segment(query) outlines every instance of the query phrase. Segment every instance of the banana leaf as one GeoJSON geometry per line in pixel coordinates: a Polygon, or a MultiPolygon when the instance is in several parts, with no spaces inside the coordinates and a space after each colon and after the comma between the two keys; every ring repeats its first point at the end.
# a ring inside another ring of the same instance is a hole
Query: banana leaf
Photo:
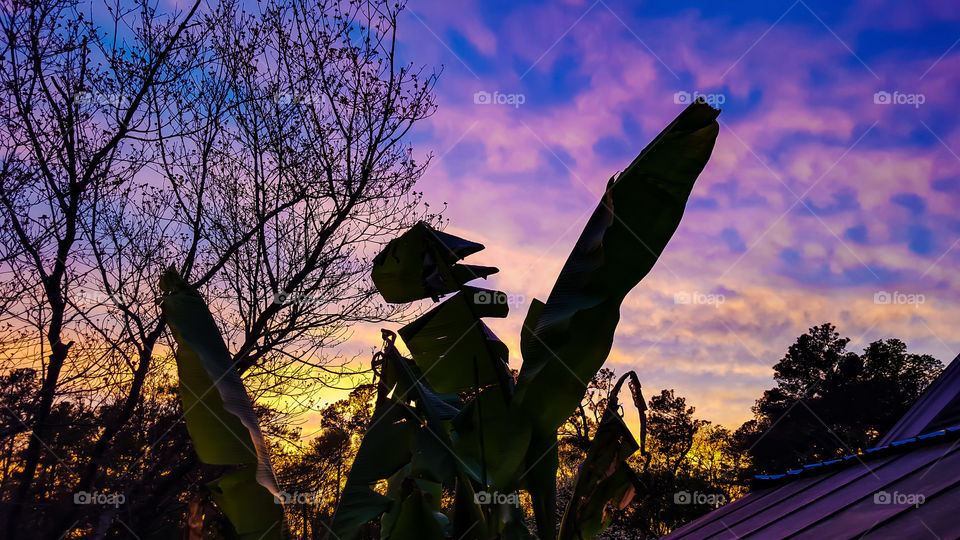
{"type": "MultiPolygon", "coordinates": [[[[521,335],[522,365],[516,389],[515,405],[535,426],[534,440],[542,443],[529,446],[527,461],[529,467],[541,468],[546,465],[536,462],[551,442],[547,434],[554,433],[574,410],[584,395],[587,383],[601,367],[610,352],[622,302],[626,295],[652,268],[680,223],[687,200],[695,182],[710,157],[718,132],[717,116],[720,112],[699,100],[688,107],[650,143],[622,173],[609,181],[604,195],[569,256],[546,302],[532,302],[521,335]]],[[[535,476],[541,480],[528,486],[535,504],[545,513],[553,508],[551,475],[545,471],[535,476]]],[[[552,519],[537,519],[540,537],[553,537],[552,519]]]]}
{"type": "Polygon", "coordinates": [[[177,343],[176,357],[179,381],[179,391],[187,427],[199,459],[206,464],[238,466],[234,470],[208,485],[215,501],[234,527],[241,538],[280,538],[284,529],[282,505],[274,503],[279,492],[265,443],[250,399],[207,305],[196,290],[185,281],[171,268],[160,278],[160,289],[165,293],[161,302],[162,311],[177,343]]]}
{"type": "Polygon", "coordinates": [[[476,398],[468,402],[453,422],[457,438],[453,442],[457,457],[464,463],[470,465],[471,470],[486,471],[486,479],[482,483],[489,486],[492,491],[505,492],[512,491],[516,486],[515,474],[523,463],[532,432],[530,424],[521,416],[517,416],[514,410],[505,402],[503,394],[499,388],[491,387],[482,390],[476,398]]]}
{"type": "Polygon", "coordinates": [[[507,362],[508,349],[479,318],[484,317],[506,317],[508,309],[505,301],[499,301],[503,293],[470,287],[463,287],[461,291],[398,331],[426,379],[435,390],[442,393],[464,392],[473,389],[478,383],[480,387],[498,383],[505,387],[512,387],[512,379],[507,362]]]}
{"type": "Polygon", "coordinates": [[[410,494],[405,497],[400,505],[399,512],[390,530],[381,536],[386,540],[428,540],[435,539],[440,540],[446,537],[444,529],[449,528],[449,524],[443,514],[434,509],[439,506],[439,501],[434,500],[435,494],[427,493],[416,487],[410,494]]]}
{"type": "Polygon", "coordinates": [[[402,357],[393,345],[395,336],[385,331],[385,349],[382,354],[383,373],[392,397],[380,400],[353,464],[331,528],[334,535],[344,540],[357,538],[361,527],[371,520],[383,515],[381,522],[383,538],[409,538],[414,526],[426,527],[423,538],[441,538],[448,525],[438,520],[440,485],[445,481],[452,485],[458,476],[466,473],[454,455],[445,424],[459,412],[448,400],[441,399],[423,379],[412,362],[402,357]],[[389,478],[387,495],[381,495],[372,489],[374,483],[389,478]],[[426,501],[437,506],[429,511],[432,521],[427,520],[424,508],[426,501]],[[410,485],[415,485],[420,495],[411,495],[410,485]],[[414,401],[416,411],[408,405],[406,401],[414,401]],[[442,536],[429,536],[440,530],[442,536]]]}
{"type": "Polygon", "coordinates": [[[717,110],[698,101],[687,108],[617,177],[609,182],[604,197],[594,212],[567,260],[546,302],[542,306],[532,331],[521,336],[522,366],[518,383],[516,398],[541,427],[554,430],[562,424],[581,400],[588,382],[600,368],[610,351],[622,301],[626,295],[651,269],[680,223],[687,199],[697,178],[709,159],[718,131],[717,110]]]}
{"type": "Polygon", "coordinates": [[[395,502],[393,498],[379,494],[371,488],[377,482],[391,477],[411,461],[413,438],[420,427],[420,421],[405,404],[386,398],[376,409],[356,455],[331,526],[332,533],[338,538],[345,540],[357,538],[363,525],[391,509],[395,502]]]}
{"type": "Polygon", "coordinates": [[[457,264],[459,260],[484,248],[482,244],[472,242],[450,234],[435,230],[424,222],[420,222],[398,238],[391,241],[374,259],[372,278],[375,286],[386,301],[392,303],[403,303],[428,298],[437,299],[441,296],[458,290],[462,285],[476,278],[484,278],[499,271],[492,267],[457,264]]]}
{"type": "MultiPolygon", "coordinates": [[[[615,511],[625,508],[641,488],[641,482],[627,462],[628,458],[641,448],[624,422],[619,411],[618,393],[624,380],[629,376],[634,403],[640,412],[642,420],[646,406],[643,400],[638,379],[635,373],[631,371],[623,375],[611,391],[604,413],[574,483],[573,494],[564,512],[560,528],[558,540],[583,540],[592,538],[607,528],[613,520],[615,511]]],[[[641,427],[641,437],[645,436],[645,429],[641,427]]]]}

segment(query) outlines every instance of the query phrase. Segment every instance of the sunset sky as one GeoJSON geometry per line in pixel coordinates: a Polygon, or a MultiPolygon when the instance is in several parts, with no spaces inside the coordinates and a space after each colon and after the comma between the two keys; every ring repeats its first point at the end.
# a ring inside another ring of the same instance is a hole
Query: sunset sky
{"type": "MultiPolygon", "coordinates": [[[[432,206],[447,203],[448,231],[487,245],[467,262],[498,266],[501,272],[483,284],[506,292],[515,300],[509,318],[490,324],[511,349],[511,365],[519,368],[518,329],[532,297],[544,299],[609,178],[628,163],[699,92],[722,108],[717,148],[693,191],[683,222],[654,269],[627,298],[608,368],[637,370],[648,394],[672,387],[698,409],[696,415],[734,428],[750,416],[750,406],[772,382],[772,367],[796,337],[811,327],[830,320],[858,353],[870,341],[894,336],[905,340],[911,352],[929,353],[947,363],[960,351],[960,338],[950,323],[960,321],[960,215],[960,133],[956,103],[960,78],[960,13],[953,2],[716,2],[699,4],[605,0],[550,2],[411,1],[399,29],[405,57],[419,64],[444,65],[437,91],[439,110],[413,137],[416,155],[435,154],[432,164],[419,186],[432,206]]],[[[361,329],[347,345],[349,351],[367,350],[378,342],[378,333],[361,329]]]]}

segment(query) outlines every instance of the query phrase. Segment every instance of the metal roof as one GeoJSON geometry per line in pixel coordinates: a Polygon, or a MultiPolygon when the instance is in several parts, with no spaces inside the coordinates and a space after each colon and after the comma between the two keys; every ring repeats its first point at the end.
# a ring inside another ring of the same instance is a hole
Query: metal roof
{"type": "Polygon", "coordinates": [[[834,460],[811,464],[779,474],[758,475],[750,493],[672,532],[665,539],[814,538],[818,540],[840,538],[960,538],[960,379],[960,362],[956,358],[941,375],[881,441],[880,445],[861,453],[834,460]]]}
{"type": "Polygon", "coordinates": [[[946,367],[944,371],[924,392],[917,401],[884,436],[879,442],[881,446],[893,441],[913,436],[917,434],[949,426],[960,425],[960,360],[960,355],[946,367]]]}
{"type": "Polygon", "coordinates": [[[912,441],[900,450],[893,446],[889,451],[842,460],[842,464],[825,464],[786,475],[796,477],[788,481],[763,487],[688,524],[668,535],[667,539],[810,538],[960,538],[960,435],[960,427],[932,438],[932,443],[912,441]]]}

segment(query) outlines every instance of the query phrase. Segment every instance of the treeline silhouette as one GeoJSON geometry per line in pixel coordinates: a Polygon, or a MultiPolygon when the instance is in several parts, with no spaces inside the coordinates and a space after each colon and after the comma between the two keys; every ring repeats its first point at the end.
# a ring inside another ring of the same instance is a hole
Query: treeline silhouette
{"type": "MultiPolygon", "coordinates": [[[[910,354],[898,338],[872,342],[860,353],[847,350],[849,341],[827,322],[801,335],[773,367],[776,386],[762,393],[753,409],[754,418],[732,430],[697,417],[685,398],[668,389],[648,394],[646,455],[638,454],[629,462],[643,482],[643,489],[602,536],[610,538],[646,538],[658,536],[746,493],[750,477],[757,472],[775,472],[869,448],[903,414],[943,368],[942,363],[929,355],[910,354]]],[[[221,474],[216,467],[198,464],[181,418],[179,401],[169,380],[149,384],[131,422],[116,437],[110,462],[91,490],[78,494],[75,481],[80,468],[89,460],[98,433],[118,411],[119,403],[92,403],[68,397],[59,400],[50,415],[57,435],[48,439],[38,467],[34,505],[26,516],[36,538],[56,537],[64,533],[57,523],[65,508],[80,509],[70,530],[81,537],[99,532],[102,537],[176,538],[192,516],[205,515],[204,536],[227,538],[229,528],[204,493],[204,484],[221,474]]],[[[261,405],[257,411],[271,447],[280,488],[289,499],[285,509],[290,528],[302,539],[325,537],[353,458],[372,415],[376,391],[372,384],[360,384],[346,397],[321,409],[319,435],[301,442],[301,428],[287,421],[288,417],[261,405]]],[[[5,503],[17,482],[29,433],[22,427],[35,413],[41,379],[32,369],[14,369],[0,376],[0,406],[3,412],[0,427],[0,487],[5,503]]],[[[609,391],[618,376],[606,367],[594,377],[580,406],[560,430],[560,468],[558,476],[558,515],[565,507],[575,476],[604,409],[609,391]]]]}

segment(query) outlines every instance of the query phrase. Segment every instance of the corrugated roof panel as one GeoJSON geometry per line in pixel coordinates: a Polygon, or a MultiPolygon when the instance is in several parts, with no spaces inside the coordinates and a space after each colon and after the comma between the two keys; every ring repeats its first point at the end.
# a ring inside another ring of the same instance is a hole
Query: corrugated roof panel
{"type": "MultiPolygon", "coordinates": [[[[960,470],[960,442],[953,439],[925,446],[915,446],[908,452],[880,455],[863,463],[859,456],[850,461],[850,465],[840,469],[824,468],[824,474],[802,477],[779,486],[752,493],[697,520],[667,535],[667,539],[784,538],[794,535],[807,538],[857,537],[884,523],[910,528],[900,516],[907,508],[903,505],[875,504],[874,495],[884,490],[894,498],[896,494],[921,494],[932,502],[947,494],[954,486],[960,470]]],[[[960,523],[960,500],[954,500],[951,515],[960,523]]],[[[922,513],[935,510],[944,503],[934,506],[910,510],[922,513]]],[[[930,518],[935,525],[939,519],[930,518]]]]}
{"type": "MultiPolygon", "coordinates": [[[[900,518],[905,518],[907,514],[915,514],[918,518],[929,511],[924,506],[927,500],[933,500],[942,493],[951,489],[958,482],[956,471],[960,469],[960,452],[956,448],[946,453],[944,459],[937,459],[915,468],[908,474],[895,479],[875,491],[868,491],[856,502],[839,509],[827,519],[812,524],[802,531],[798,538],[859,537],[869,531],[886,533],[886,538],[906,538],[890,527],[900,518]]],[[[939,538],[943,538],[939,531],[931,531],[939,538]]],[[[904,457],[913,457],[913,452],[904,457]]],[[[947,449],[940,447],[941,452],[947,449]]],[[[960,509],[955,506],[954,512],[960,509]]]]}
{"type": "MultiPolygon", "coordinates": [[[[945,448],[940,445],[915,450],[884,463],[884,466],[873,468],[870,474],[863,475],[855,482],[842,486],[834,486],[831,481],[823,484],[825,490],[822,496],[797,511],[786,514],[778,519],[772,519],[766,528],[756,531],[769,537],[783,538],[800,531],[819,521],[829,518],[848,506],[855,504],[864,497],[873,497],[874,493],[918,469],[936,461],[943,455],[945,448]]],[[[861,534],[869,529],[869,525],[859,524],[861,534]]]]}
{"type": "Polygon", "coordinates": [[[867,540],[889,539],[893,536],[899,538],[932,538],[953,539],[960,538],[960,517],[957,512],[960,508],[960,484],[956,484],[952,487],[938,494],[934,498],[926,500],[916,511],[906,512],[894,517],[888,522],[881,524],[862,537],[867,540]]]}
{"type": "Polygon", "coordinates": [[[771,492],[775,491],[780,488],[771,488],[761,490],[753,491],[746,495],[698,518],[671,533],[667,538],[678,538],[685,534],[689,534],[702,528],[729,514],[743,510],[752,505],[757,504],[762,497],[771,492]]]}
{"type": "Polygon", "coordinates": [[[732,532],[741,537],[755,532],[767,526],[772,522],[782,518],[790,513],[799,511],[848,486],[853,486],[864,481],[865,477],[872,476],[878,470],[890,464],[896,460],[896,456],[891,456],[886,458],[865,463],[857,463],[849,467],[816,477],[820,480],[778,504],[767,508],[746,520],[731,527],[732,532]]]}
{"type": "Polygon", "coordinates": [[[753,492],[698,519],[671,533],[667,538],[706,538],[726,532],[729,526],[740,522],[752,516],[793,496],[796,492],[821,481],[821,477],[808,477],[784,485],[759,492],[753,492]]]}
{"type": "Polygon", "coordinates": [[[730,525],[738,523],[792,496],[795,492],[820,481],[820,477],[809,477],[759,493],[753,492],[704,516],[699,526],[697,521],[680,528],[666,538],[707,538],[713,535],[724,533],[730,525]],[[730,508],[726,513],[720,511],[730,508]]]}

